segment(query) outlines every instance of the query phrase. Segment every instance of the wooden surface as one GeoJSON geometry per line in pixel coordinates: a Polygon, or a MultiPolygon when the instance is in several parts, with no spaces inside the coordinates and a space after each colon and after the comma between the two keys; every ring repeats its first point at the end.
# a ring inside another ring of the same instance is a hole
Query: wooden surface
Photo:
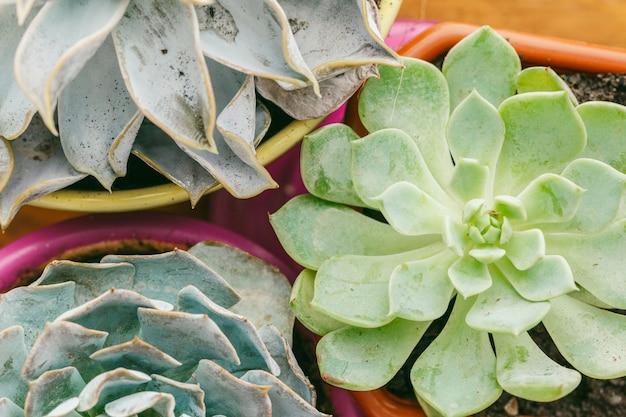
{"type": "Polygon", "coordinates": [[[405,17],[443,21],[454,21],[482,25],[487,24],[493,27],[528,32],[626,48],[626,1],[622,0],[403,0],[399,15],[405,17]]]}

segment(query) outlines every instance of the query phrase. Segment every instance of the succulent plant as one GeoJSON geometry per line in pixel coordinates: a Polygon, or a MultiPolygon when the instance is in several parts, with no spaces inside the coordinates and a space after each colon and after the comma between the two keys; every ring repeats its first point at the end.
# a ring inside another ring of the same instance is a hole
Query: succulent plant
{"type": "Polygon", "coordinates": [[[296,119],[320,118],[339,106],[367,77],[376,74],[376,64],[398,62],[395,53],[385,46],[377,26],[378,10],[373,0],[327,0],[320,2],[292,0],[238,1],[144,0],[89,1],[55,0],[45,1],[0,0],[0,50],[5,58],[0,66],[0,224],[4,229],[21,205],[93,175],[105,189],[111,190],[115,179],[126,175],[128,158],[132,153],[188,192],[193,205],[209,189],[220,183],[236,197],[247,198],[277,185],[256,157],[255,148],[269,127],[270,113],[257,95],[257,90],[296,119]]]}
{"type": "Polygon", "coordinates": [[[626,163],[626,106],[598,101],[579,104],[563,80],[550,67],[521,68],[520,58],[510,44],[489,27],[481,28],[458,43],[446,55],[441,70],[431,63],[406,57],[403,69],[380,66],[380,78],[367,80],[360,94],[357,111],[368,134],[361,139],[351,127],[341,124],[325,126],[306,137],[302,145],[302,178],[309,192],[289,201],[269,218],[281,242],[292,258],[305,267],[293,286],[292,304],[300,321],[322,337],[317,347],[320,369],[328,382],[354,390],[369,390],[383,386],[398,372],[434,320],[444,320],[444,328],[411,365],[410,378],[418,399],[430,416],[465,416],[480,411],[498,399],[503,390],[522,398],[548,402],[569,394],[578,384],[582,374],[602,380],[626,375],[626,318],[614,310],[626,309],[626,277],[623,271],[626,253],[626,163]],[[574,369],[559,364],[541,352],[527,331],[543,323],[556,347],[574,369]]]}
{"type": "Polygon", "coordinates": [[[297,363],[290,347],[294,317],[289,307],[290,283],[277,268],[236,248],[207,240],[194,246],[188,251],[179,250],[155,255],[107,255],[98,263],[54,261],[48,265],[39,279],[30,286],[16,288],[0,296],[0,411],[2,417],[103,415],[114,416],[156,415],[165,416],[325,416],[315,409],[315,391],[297,363]]]}

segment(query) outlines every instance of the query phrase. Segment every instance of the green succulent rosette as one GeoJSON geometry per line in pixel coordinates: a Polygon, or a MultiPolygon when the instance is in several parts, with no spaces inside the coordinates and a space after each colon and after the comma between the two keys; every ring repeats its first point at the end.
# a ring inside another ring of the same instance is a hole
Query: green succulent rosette
{"type": "Polygon", "coordinates": [[[626,375],[626,317],[614,311],[626,309],[626,210],[623,202],[626,188],[626,106],[600,101],[579,104],[563,80],[550,67],[521,68],[520,58],[510,44],[489,27],[480,28],[449,51],[440,69],[428,62],[405,57],[403,69],[380,66],[380,78],[367,81],[359,98],[359,115],[369,134],[361,139],[350,127],[340,124],[327,126],[306,137],[302,146],[302,176],[309,193],[295,198],[271,216],[271,222],[285,250],[305,268],[294,285],[291,302],[299,320],[322,337],[317,349],[322,373],[333,384],[358,391],[382,387],[397,373],[433,321],[450,314],[442,331],[412,365],[411,379],[415,393],[429,415],[466,416],[485,409],[505,391],[519,397],[537,401],[552,401],[568,394],[579,384],[581,375],[605,379],[626,375]],[[527,332],[542,322],[560,352],[572,367],[559,365],[540,350],[527,332]]]}
{"type": "Polygon", "coordinates": [[[289,307],[290,283],[277,268],[236,248],[208,240],[195,245],[188,251],[177,250],[157,255],[108,255],[99,264],[54,260],[31,286],[16,288],[0,296],[0,413],[4,417],[45,416],[229,416],[326,416],[315,409],[315,391],[299,366],[291,349],[293,314],[289,307]]]}

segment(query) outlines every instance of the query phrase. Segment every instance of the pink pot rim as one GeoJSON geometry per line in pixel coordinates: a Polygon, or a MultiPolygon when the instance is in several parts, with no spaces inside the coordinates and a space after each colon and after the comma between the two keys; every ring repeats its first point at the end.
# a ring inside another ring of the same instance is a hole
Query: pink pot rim
{"type": "Polygon", "coordinates": [[[22,271],[39,266],[68,250],[101,242],[129,239],[144,239],[171,243],[175,245],[188,246],[204,240],[217,240],[239,248],[278,267],[292,283],[295,276],[293,270],[268,250],[245,237],[207,221],[167,213],[153,212],[129,212],[127,213],[115,213],[93,214],[71,219],[48,226],[30,233],[0,248],[0,292],[6,291],[17,281],[22,271]]]}

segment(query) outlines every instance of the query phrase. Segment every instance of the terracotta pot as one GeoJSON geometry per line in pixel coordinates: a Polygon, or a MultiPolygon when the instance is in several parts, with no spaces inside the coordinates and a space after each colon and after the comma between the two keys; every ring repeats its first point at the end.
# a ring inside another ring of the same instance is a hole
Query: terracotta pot
{"type": "MultiPolygon", "coordinates": [[[[612,73],[626,73],[626,49],[617,48],[563,39],[540,36],[502,29],[495,29],[508,40],[520,55],[523,66],[548,66],[559,72],[612,73]]],[[[434,61],[444,56],[450,48],[479,27],[475,25],[449,22],[435,24],[424,30],[398,49],[399,54],[429,61],[434,61]]],[[[394,396],[383,388],[367,392],[354,392],[353,395],[367,417],[424,417],[425,413],[416,401],[410,401],[394,396]]],[[[357,108],[358,93],[348,103],[344,123],[349,124],[359,133],[367,134],[359,120],[357,108]]]]}

